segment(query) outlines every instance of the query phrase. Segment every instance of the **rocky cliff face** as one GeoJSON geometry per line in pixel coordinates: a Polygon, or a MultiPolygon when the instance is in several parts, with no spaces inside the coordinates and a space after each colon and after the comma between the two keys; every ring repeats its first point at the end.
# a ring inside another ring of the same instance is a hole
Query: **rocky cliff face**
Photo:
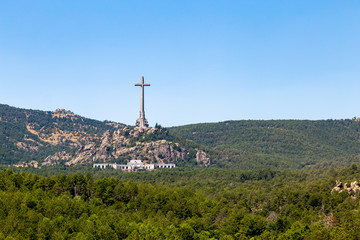
{"type": "Polygon", "coordinates": [[[113,132],[107,131],[104,133],[99,142],[92,142],[83,146],[78,150],[73,158],[65,163],[66,165],[70,165],[82,163],[99,162],[106,162],[114,160],[120,162],[132,159],[140,159],[147,163],[177,163],[191,160],[193,154],[198,165],[206,166],[210,166],[210,160],[204,151],[196,149],[193,150],[195,154],[181,146],[179,143],[163,139],[164,136],[168,136],[168,131],[163,128],[150,128],[144,129],[134,128],[136,129],[123,128],[113,132]]]}

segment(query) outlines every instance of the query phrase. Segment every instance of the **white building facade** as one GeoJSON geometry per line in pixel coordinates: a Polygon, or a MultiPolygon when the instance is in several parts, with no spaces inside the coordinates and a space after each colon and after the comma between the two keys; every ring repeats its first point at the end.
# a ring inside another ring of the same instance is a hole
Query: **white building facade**
{"type": "Polygon", "coordinates": [[[152,170],[158,168],[174,168],[177,166],[174,164],[145,164],[141,161],[143,160],[130,160],[130,162],[125,165],[124,164],[110,163],[95,163],[93,164],[93,168],[107,168],[111,167],[115,169],[126,170],[144,169],[148,170],[152,170]]]}

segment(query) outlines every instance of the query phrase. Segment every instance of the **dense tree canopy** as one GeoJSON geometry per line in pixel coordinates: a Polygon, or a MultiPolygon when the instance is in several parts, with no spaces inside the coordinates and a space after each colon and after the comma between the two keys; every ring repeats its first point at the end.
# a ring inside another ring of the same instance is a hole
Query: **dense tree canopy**
{"type": "MultiPolygon", "coordinates": [[[[360,222],[358,193],[352,196],[346,192],[330,194],[336,179],[355,180],[360,178],[359,168],[355,165],[349,168],[337,169],[305,170],[259,170],[247,171],[214,169],[186,171],[182,170],[127,173],[120,173],[109,169],[101,172],[115,177],[101,177],[99,175],[71,173],[44,177],[33,173],[21,172],[17,173],[9,169],[0,171],[0,238],[31,239],[211,239],[356,239],[360,234],[360,222]]],[[[40,174],[47,174],[44,169],[40,174]]]]}

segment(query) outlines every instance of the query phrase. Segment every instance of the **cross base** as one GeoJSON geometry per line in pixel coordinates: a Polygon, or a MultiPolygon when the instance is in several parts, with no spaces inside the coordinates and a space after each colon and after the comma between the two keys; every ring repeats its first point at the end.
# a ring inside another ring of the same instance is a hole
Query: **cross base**
{"type": "Polygon", "coordinates": [[[141,117],[137,119],[136,123],[136,127],[143,128],[148,128],[149,126],[147,119],[145,117],[141,117]]]}

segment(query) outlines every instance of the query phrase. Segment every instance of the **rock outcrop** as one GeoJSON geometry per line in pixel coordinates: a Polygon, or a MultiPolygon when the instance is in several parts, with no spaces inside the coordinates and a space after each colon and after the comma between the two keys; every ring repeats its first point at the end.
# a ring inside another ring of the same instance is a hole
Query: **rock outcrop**
{"type": "Polygon", "coordinates": [[[340,193],[341,192],[345,191],[349,193],[348,194],[352,195],[352,197],[356,198],[355,194],[358,192],[360,192],[360,183],[358,181],[350,182],[352,183],[347,183],[343,184],[341,181],[337,180],[336,181],[336,186],[332,189],[331,193],[335,192],[335,191],[340,193]]]}
{"type": "Polygon", "coordinates": [[[73,156],[65,151],[61,151],[63,152],[58,152],[54,154],[47,157],[41,164],[42,166],[51,165],[59,164],[66,161],[70,160],[72,157],[73,156]]]}
{"type": "Polygon", "coordinates": [[[207,156],[207,155],[204,151],[195,149],[197,150],[196,156],[196,160],[198,164],[201,164],[205,166],[209,166],[210,164],[210,160],[207,156]]]}
{"type": "MultiPolygon", "coordinates": [[[[190,160],[191,156],[190,151],[183,147],[179,143],[169,140],[168,130],[161,128],[140,128],[130,129],[126,127],[113,132],[109,131],[106,131],[98,142],[91,142],[83,146],[78,150],[73,158],[65,163],[67,165],[72,165],[82,163],[100,162],[117,161],[121,161],[133,159],[140,159],[147,163],[178,163],[190,160]]],[[[210,166],[210,159],[204,151],[195,148],[196,154],[195,159],[198,165],[206,166],[210,166]]]]}
{"type": "Polygon", "coordinates": [[[72,119],[72,120],[80,118],[79,117],[79,116],[68,110],[62,109],[56,109],[56,110],[52,112],[52,117],[55,118],[68,118],[72,119]]]}

